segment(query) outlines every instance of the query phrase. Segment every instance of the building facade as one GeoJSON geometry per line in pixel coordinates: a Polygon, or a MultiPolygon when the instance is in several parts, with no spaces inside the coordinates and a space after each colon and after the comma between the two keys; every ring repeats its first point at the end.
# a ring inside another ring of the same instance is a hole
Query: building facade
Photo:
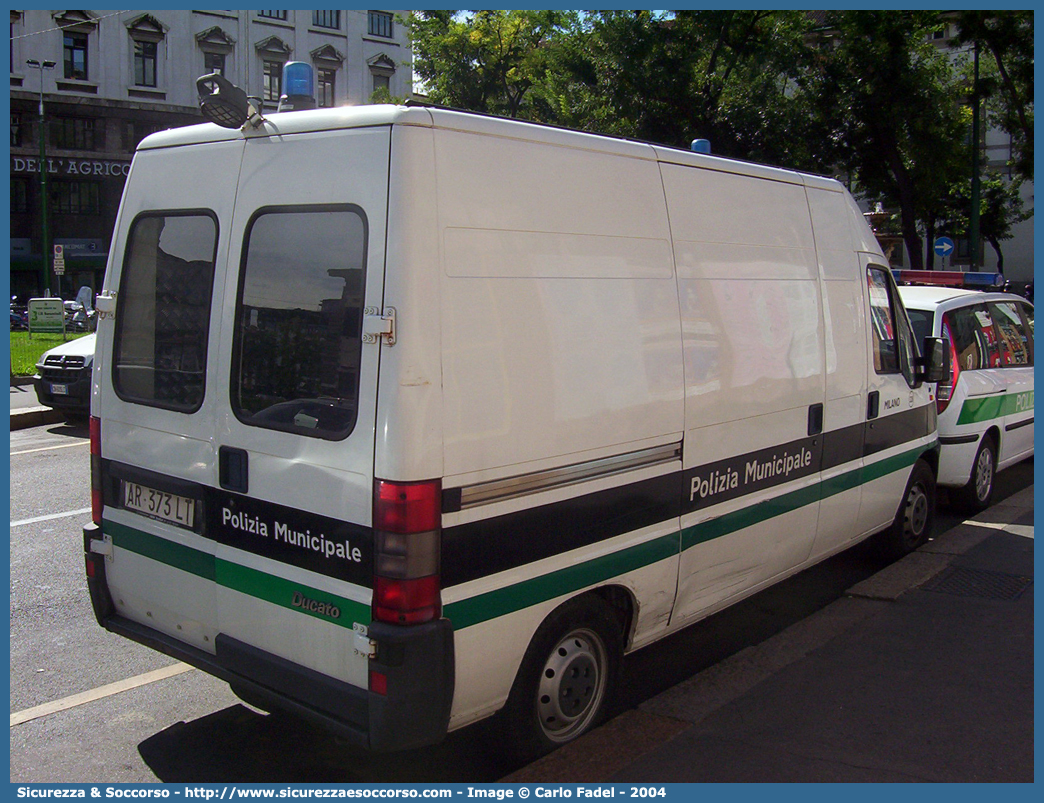
{"type": "Polygon", "coordinates": [[[412,92],[411,55],[401,10],[259,10],[255,11],[189,10],[70,11],[32,10],[10,11],[11,135],[11,291],[21,302],[48,292],[72,299],[81,286],[101,287],[112,229],[134,149],[143,137],[158,130],[203,122],[198,107],[196,79],[217,71],[274,111],[282,90],[282,66],[288,61],[305,61],[314,67],[316,103],[326,106],[369,103],[374,92],[407,98],[412,92]],[[52,270],[55,244],[62,246],[66,273],[57,277],[52,270]],[[43,201],[41,164],[46,171],[46,205],[43,201]],[[39,118],[42,95],[44,119],[39,118]]]}

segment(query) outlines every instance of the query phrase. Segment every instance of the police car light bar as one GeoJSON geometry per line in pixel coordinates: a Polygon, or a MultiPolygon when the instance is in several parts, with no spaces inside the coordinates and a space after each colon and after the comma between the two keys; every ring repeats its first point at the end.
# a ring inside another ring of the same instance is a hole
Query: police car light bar
{"type": "Polygon", "coordinates": [[[973,289],[984,289],[1000,286],[1005,282],[1002,273],[989,272],[937,271],[901,269],[893,269],[893,277],[898,284],[911,284],[955,287],[973,289]]]}

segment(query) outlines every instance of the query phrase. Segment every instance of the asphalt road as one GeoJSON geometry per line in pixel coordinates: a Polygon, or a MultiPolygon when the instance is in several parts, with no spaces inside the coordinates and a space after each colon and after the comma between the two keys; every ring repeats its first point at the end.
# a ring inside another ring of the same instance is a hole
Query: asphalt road
{"type": "MultiPolygon", "coordinates": [[[[450,735],[440,746],[382,757],[349,748],[322,732],[284,717],[265,715],[240,703],[225,684],[193,669],[154,681],[152,673],[178,665],[172,659],[102,630],[95,622],[85,590],[80,527],[89,519],[89,459],[86,428],[55,424],[11,433],[11,713],[25,720],[11,726],[10,762],[12,782],[491,782],[517,769],[498,752],[495,730],[485,722],[450,735]],[[37,707],[56,702],[67,708],[44,713],[37,707]],[[125,681],[142,685],[114,690],[108,685],[125,681]]],[[[868,549],[857,547],[626,659],[620,711],[632,707],[741,649],[760,642],[836,599],[844,590],[884,566],[868,549]]],[[[1032,462],[1005,471],[998,480],[999,499],[1032,483],[1032,462]]],[[[937,525],[941,531],[962,520],[943,509],[937,525]]]]}

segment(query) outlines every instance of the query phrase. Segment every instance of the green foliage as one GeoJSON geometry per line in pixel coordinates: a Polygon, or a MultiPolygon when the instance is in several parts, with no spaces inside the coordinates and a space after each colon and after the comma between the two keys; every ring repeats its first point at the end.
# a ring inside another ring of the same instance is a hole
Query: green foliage
{"type": "Polygon", "coordinates": [[[938,13],[917,11],[839,11],[828,14],[827,32],[813,69],[801,77],[801,84],[822,127],[829,131],[837,163],[858,178],[859,190],[867,196],[899,208],[901,229],[914,269],[922,266],[918,220],[934,221],[940,214],[941,201],[954,177],[970,170],[970,151],[965,144],[968,126],[962,101],[966,92],[949,61],[927,38],[939,24],[938,13]]]}
{"type": "Polygon", "coordinates": [[[1029,10],[1012,11],[961,11],[957,16],[959,34],[955,42],[979,47],[981,56],[980,94],[986,99],[992,122],[1012,135],[1015,153],[1014,167],[1022,177],[1032,181],[1034,130],[1033,124],[1034,60],[1033,12],[1029,10]]]}
{"type": "Polygon", "coordinates": [[[556,38],[573,15],[561,11],[481,10],[468,12],[440,11],[417,12],[406,21],[414,52],[414,75],[420,80],[429,99],[437,104],[505,116],[544,120],[546,105],[539,96],[551,63],[556,38]]]}

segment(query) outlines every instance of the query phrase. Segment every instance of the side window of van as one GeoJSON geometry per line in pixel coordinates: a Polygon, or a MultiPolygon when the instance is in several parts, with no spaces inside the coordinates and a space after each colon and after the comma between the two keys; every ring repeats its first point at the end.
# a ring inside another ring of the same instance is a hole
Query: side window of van
{"type": "Polygon", "coordinates": [[[360,209],[348,206],[276,207],[258,210],[247,227],[236,310],[232,374],[231,403],[237,418],[249,425],[333,440],[346,438],[355,426],[357,413],[367,225],[360,209]]]}
{"type": "Polygon", "coordinates": [[[997,302],[989,305],[993,320],[999,333],[999,341],[1002,361],[1004,366],[1027,366],[1032,364],[1032,354],[1029,332],[1020,315],[1019,304],[1012,302],[997,302]]]}
{"type": "Polygon", "coordinates": [[[887,277],[882,269],[871,266],[867,271],[873,339],[874,366],[877,374],[890,374],[899,372],[896,340],[896,326],[888,288],[887,277]]]}
{"type": "Polygon", "coordinates": [[[218,225],[213,213],[202,211],[171,211],[143,213],[132,222],[120,281],[113,370],[114,387],[119,397],[126,401],[184,412],[194,412],[202,405],[218,225]]]}

